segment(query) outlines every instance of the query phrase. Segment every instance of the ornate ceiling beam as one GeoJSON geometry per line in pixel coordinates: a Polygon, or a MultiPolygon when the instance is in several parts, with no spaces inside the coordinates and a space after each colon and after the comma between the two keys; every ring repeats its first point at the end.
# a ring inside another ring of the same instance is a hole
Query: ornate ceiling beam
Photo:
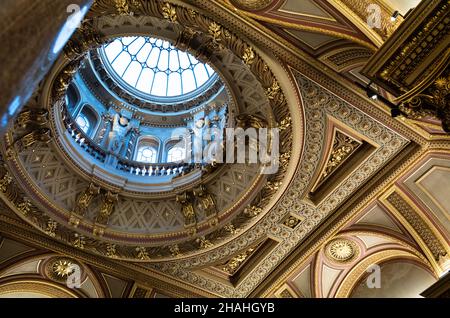
{"type": "Polygon", "coordinates": [[[450,41],[450,0],[433,0],[421,2],[375,55],[371,59],[361,72],[396,97],[396,101],[407,118],[418,119],[430,117],[439,119],[442,123],[442,128],[450,134],[450,68],[450,50],[447,45],[450,41]]]}

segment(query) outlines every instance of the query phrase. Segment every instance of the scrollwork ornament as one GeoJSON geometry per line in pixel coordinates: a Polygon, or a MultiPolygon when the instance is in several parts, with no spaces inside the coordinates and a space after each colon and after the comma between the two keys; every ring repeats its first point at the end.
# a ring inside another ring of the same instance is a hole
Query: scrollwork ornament
{"type": "Polygon", "coordinates": [[[108,222],[109,218],[112,213],[113,212],[115,203],[118,201],[118,194],[115,194],[109,191],[104,195],[102,202],[99,213],[96,218],[96,222],[102,224],[106,225],[108,222]]]}
{"type": "Polygon", "coordinates": [[[241,267],[246,260],[251,256],[256,249],[257,248],[251,247],[253,248],[250,248],[244,252],[239,254],[228,261],[222,268],[223,272],[224,271],[230,275],[234,275],[241,267]]]}
{"type": "Polygon", "coordinates": [[[233,235],[237,233],[237,230],[235,226],[231,223],[229,224],[228,224],[224,226],[224,230],[233,235]]]}
{"type": "Polygon", "coordinates": [[[286,130],[291,127],[292,121],[291,117],[289,116],[287,117],[282,119],[279,124],[278,127],[279,130],[282,131],[286,130]]]}
{"type": "Polygon", "coordinates": [[[400,105],[400,109],[408,118],[415,119],[420,119],[428,117],[439,119],[442,123],[443,130],[450,133],[450,75],[446,76],[442,76],[435,80],[431,86],[421,93],[414,96],[400,105]]]}
{"type": "Polygon", "coordinates": [[[136,249],[137,255],[137,259],[142,260],[149,260],[150,258],[149,254],[145,247],[137,247],[136,249]]]}
{"type": "Polygon", "coordinates": [[[242,59],[245,64],[249,66],[250,65],[254,63],[255,59],[255,54],[252,48],[253,47],[248,46],[244,51],[243,56],[242,54],[242,59]]]}
{"type": "Polygon", "coordinates": [[[55,237],[56,235],[56,231],[58,224],[57,222],[53,220],[49,220],[47,223],[47,225],[45,231],[46,234],[52,237],[55,237]]]}
{"type": "Polygon", "coordinates": [[[92,183],[90,183],[87,189],[86,189],[81,193],[77,199],[77,201],[75,206],[73,212],[74,213],[79,216],[84,216],[85,213],[87,209],[92,201],[94,197],[100,193],[100,187],[99,187],[92,183]]]}
{"type": "Polygon", "coordinates": [[[350,157],[361,144],[361,143],[352,138],[341,133],[337,132],[335,136],[333,147],[329,158],[326,164],[324,172],[322,174],[321,179],[325,178],[332,174],[346,159],[350,157]]]}
{"type": "Polygon", "coordinates": [[[174,7],[169,3],[164,3],[161,8],[161,9],[163,16],[165,19],[170,21],[171,22],[176,22],[177,20],[177,15],[175,7],[174,7]]]}
{"type": "Polygon", "coordinates": [[[134,15],[134,11],[135,9],[140,7],[140,2],[137,0],[115,0],[115,6],[118,14],[121,15],[134,15]]]}
{"type": "Polygon", "coordinates": [[[188,9],[189,16],[194,19],[195,18],[197,17],[197,13],[196,11],[192,9],[188,9]]]}
{"type": "Polygon", "coordinates": [[[15,126],[24,129],[32,125],[42,126],[48,123],[48,111],[43,109],[35,110],[27,109],[29,110],[22,111],[18,116],[16,120],[15,126]]]}
{"type": "Polygon", "coordinates": [[[289,152],[285,152],[279,155],[279,161],[281,168],[285,170],[287,167],[289,163],[291,155],[291,151],[287,151],[289,152]]]}
{"type": "Polygon", "coordinates": [[[254,206],[253,205],[246,208],[245,208],[243,213],[248,217],[255,217],[259,215],[262,211],[262,209],[260,207],[254,206]]]}
{"type": "Polygon", "coordinates": [[[18,140],[17,141],[18,144],[21,149],[30,147],[36,143],[39,142],[45,143],[49,143],[51,140],[51,133],[50,129],[46,128],[42,128],[31,132],[23,136],[18,140]]]}
{"type": "Polygon", "coordinates": [[[0,190],[4,193],[6,193],[7,190],[9,185],[10,185],[13,179],[9,172],[6,172],[2,178],[0,180],[0,190]]]}
{"type": "Polygon", "coordinates": [[[175,245],[171,245],[169,248],[169,250],[172,256],[175,257],[180,256],[181,254],[179,247],[176,243],[175,245]]]}
{"type": "Polygon", "coordinates": [[[213,245],[209,240],[204,237],[206,236],[202,236],[198,238],[197,237],[196,241],[198,244],[200,248],[205,249],[212,247],[213,245]]]}
{"type": "Polygon", "coordinates": [[[193,226],[197,223],[197,219],[195,211],[193,205],[191,196],[186,192],[182,194],[177,196],[176,199],[181,205],[182,207],[182,213],[184,217],[185,221],[185,227],[189,228],[193,226]]]}
{"type": "Polygon", "coordinates": [[[241,114],[237,116],[236,117],[236,127],[243,128],[243,129],[252,128],[258,129],[267,127],[268,125],[266,120],[258,116],[247,114],[241,114]]]}
{"type": "Polygon", "coordinates": [[[220,25],[215,22],[211,22],[208,29],[209,33],[212,37],[213,41],[216,43],[220,41],[221,40],[220,38],[222,34],[222,29],[221,25],[220,25]]]}
{"type": "Polygon", "coordinates": [[[116,244],[108,243],[106,246],[106,256],[110,258],[115,258],[117,257],[116,244]]]}
{"type": "Polygon", "coordinates": [[[17,206],[18,210],[24,215],[27,215],[30,211],[31,213],[32,203],[28,200],[30,199],[25,198],[23,202],[19,203],[17,206]]]}
{"type": "Polygon", "coordinates": [[[215,202],[213,196],[207,191],[206,186],[202,185],[198,187],[193,189],[193,192],[194,196],[198,199],[200,204],[202,208],[205,212],[207,217],[209,217],[216,214],[217,210],[215,202]]]}
{"type": "MultiPolygon", "coordinates": [[[[116,247],[111,245],[109,248],[105,248],[104,241],[100,244],[101,248],[99,249],[95,242],[100,242],[100,238],[93,239],[89,238],[86,245],[86,241],[82,235],[73,238],[73,232],[62,224],[58,229],[58,238],[78,248],[85,249],[90,252],[96,253],[100,253],[109,257],[114,254],[116,247]],[[59,237],[65,230],[68,235],[59,237]]],[[[246,46],[250,48],[250,46],[241,40],[235,35],[223,27],[220,27],[222,34],[214,33],[210,35],[222,44],[229,46],[234,45],[230,42],[236,41],[236,45],[231,48],[237,56],[241,55],[246,46]]],[[[253,52],[254,54],[249,55],[249,61],[254,60],[248,63],[252,65],[252,72],[257,69],[265,69],[265,74],[263,74],[264,81],[261,80],[261,74],[254,74],[260,81],[264,88],[272,82],[272,75],[268,67],[263,62],[261,58],[257,53],[253,52]]],[[[207,28],[212,19],[204,16],[200,13],[193,11],[189,13],[187,9],[181,7],[174,4],[172,6],[175,8],[178,15],[178,20],[187,19],[188,15],[196,19],[202,19],[207,28]]],[[[64,96],[66,90],[71,80],[73,74],[77,71],[78,65],[66,73],[64,78],[61,78],[60,85],[56,84],[55,88],[61,89],[59,97],[64,96]]],[[[117,258],[134,259],[136,255],[134,248],[124,245],[117,245],[120,252],[117,258]]],[[[105,13],[110,15],[114,13],[113,1],[107,0],[96,1],[95,9],[105,10],[105,13]],[[109,4],[109,8],[104,7],[109,4]]],[[[148,15],[154,15],[161,20],[161,12],[159,2],[149,3],[142,11],[149,10],[148,15]]],[[[183,215],[190,219],[196,218],[195,211],[188,208],[184,211],[183,215]]],[[[45,230],[45,225],[48,219],[44,212],[42,212],[46,219],[39,219],[40,229],[45,230]]],[[[254,216],[260,214],[262,209],[255,206],[251,209],[254,216]]],[[[187,251],[186,245],[180,245],[181,250],[188,255],[191,251],[187,251]]],[[[148,252],[158,258],[158,254],[155,254],[153,249],[148,248],[148,252]]],[[[186,228],[186,231],[192,231],[194,235],[196,231],[195,226],[191,228],[186,228]]],[[[209,236],[209,240],[216,242],[216,237],[209,236]]],[[[82,218],[77,218],[76,223],[81,225],[82,218]]],[[[230,227],[229,232],[234,234],[236,229],[230,227]]],[[[90,12],[90,17],[95,17],[96,12],[90,12]]],[[[200,29],[195,25],[189,25],[193,28],[200,29]]],[[[189,244],[195,247],[198,247],[190,241],[189,244]]],[[[208,30],[201,29],[202,32],[208,33],[208,30]]],[[[208,243],[200,241],[200,243],[208,245],[208,243]]],[[[240,224],[236,222],[239,231],[240,224]]],[[[91,230],[93,225],[88,225],[91,230]]],[[[89,236],[92,236],[91,231],[89,231],[89,236]]],[[[72,55],[75,59],[76,54],[72,55]]],[[[85,224],[83,221],[83,229],[85,224]]],[[[219,233],[224,234],[223,231],[219,233]]],[[[145,3],[143,0],[141,3],[145,3]]],[[[142,13],[140,11],[136,13],[142,13]]],[[[167,247],[165,251],[167,253],[167,247]]],[[[196,221],[191,223],[196,223],[196,221]]]]}
{"type": "Polygon", "coordinates": [[[282,183],[281,181],[277,181],[273,182],[274,181],[268,181],[264,187],[265,190],[271,193],[274,192],[275,192],[281,187],[282,183]]]}
{"type": "Polygon", "coordinates": [[[280,92],[281,89],[278,82],[275,80],[274,80],[271,86],[267,88],[266,93],[267,96],[269,100],[273,100],[276,99],[276,98],[280,92]]]}
{"type": "Polygon", "coordinates": [[[86,241],[83,235],[75,234],[75,238],[72,243],[73,246],[80,249],[84,249],[86,244],[86,241]]]}

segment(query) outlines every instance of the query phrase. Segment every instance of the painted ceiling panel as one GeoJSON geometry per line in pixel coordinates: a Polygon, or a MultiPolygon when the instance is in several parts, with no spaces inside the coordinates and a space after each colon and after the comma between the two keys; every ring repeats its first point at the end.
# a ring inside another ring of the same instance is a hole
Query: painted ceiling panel
{"type": "Polygon", "coordinates": [[[333,286],[333,285],[338,278],[339,276],[342,272],[342,270],[335,269],[323,264],[322,271],[322,277],[321,281],[322,285],[322,293],[323,297],[328,297],[329,294],[333,286]]]}
{"type": "Polygon", "coordinates": [[[337,21],[333,17],[320,7],[311,0],[286,0],[279,9],[280,12],[284,12],[292,14],[296,14],[310,17],[321,18],[333,21],[337,21]]]}
{"type": "Polygon", "coordinates": [[[292,282],[302,294],[303,295],[308,298],[312,297],[311,286],[311,265],[308,265],[305,269],[292,280],[292,282]]]}
{"type": "Polygon", "coordinates": [[[291,29],[287,29],[283,30],[285,31],[300,41],[306,44],[310,47],[315,50],[319,49],[320,47],[333,41],[337,40],[335,37],[323,34],[297,30],[291,29]]]}
{"type": "Polygon", "coordinates": [[[401,233],[401,231],[397,226],[385,213],[379,206],[376,206],[373,208],[356,223],[359,224],[369,224],[376,225],[388,228],[401,233]]]}

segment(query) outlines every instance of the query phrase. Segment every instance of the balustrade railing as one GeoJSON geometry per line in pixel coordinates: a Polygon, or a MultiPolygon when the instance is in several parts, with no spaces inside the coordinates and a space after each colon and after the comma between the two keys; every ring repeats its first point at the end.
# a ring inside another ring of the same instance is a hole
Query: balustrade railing
{"type": "Polygon", "coordinates": [[[75,123],[71,115],[67,111],[66,107],[62,107],[63,121],[64,125],[68,131],[72,138],[84,151],[90,155],[95,159],[99,160],[100,162],[104,163],[108,154],[108,152],[103,149],[98,145],[81,129],[75,123]]]}
{"type": "Polygon", "coordinates": [[[97,144],[76,124],[72,116],[63,104],[61,108],[63,122],[65,127],[74,141],[76,143],[88,154],[95,159],[103,163],[105,163],[108,156],[113,156],[117,158],[117,164],[114,168],[127,173],[138,176],[175,176],[184,175],[196,169],[201,169],[200,165],[192,163],[147,163],[129,160],[118,156],[104,149],[97,144]]]}
{"type": "Polygon", "coordinates": [[[196,164],[186,163],[147,163],[127,160],[125,159],[119,159],[117,166],[117,169],[131,174],[143,176],[174,176],[183,175],[188,173],[192,171],[196,168],[196,164]]]}

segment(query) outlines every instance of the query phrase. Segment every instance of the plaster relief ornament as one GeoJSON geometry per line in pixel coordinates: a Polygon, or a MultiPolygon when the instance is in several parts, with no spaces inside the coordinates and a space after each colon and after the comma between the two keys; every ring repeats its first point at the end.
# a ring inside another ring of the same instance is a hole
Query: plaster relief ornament
{"type": "Polygon", "coordinates": [[[339,263],[346,263],[351,261],[355,259],[359,254],[359,248],[356,243],[348,239],[342,238],[338,238],[340,239],[335,239],[328,243],[325,249],[325,254],[329,260],[339,263]]]}
{"type": "Polygon", "coordinates": [[[59,282],[64,282],[68,279],[70,275],[74,273],[76,269],[81,269],[81,266],[74,260],[70,258],[62,257],[53,257],[43,262],[43,274],[52,280],[59,282]]]}

